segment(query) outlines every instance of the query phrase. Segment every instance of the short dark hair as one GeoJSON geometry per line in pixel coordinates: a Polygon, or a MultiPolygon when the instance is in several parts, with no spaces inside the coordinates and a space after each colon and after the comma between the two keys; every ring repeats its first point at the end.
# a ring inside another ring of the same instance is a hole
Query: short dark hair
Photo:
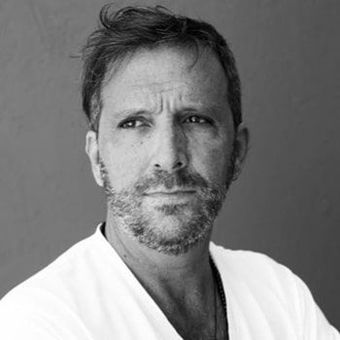
{"type": "Polygon", "coordinates": [[[216,30],[213,26],[205,22],[174,14],[162,6],[148,7],[125,7],[117,11],[113,10],[113,4],[108,4],[101,9],[99,17],[100,25],[89,37],[83,49],[83,57],[84,63],[82,83],[82,100],[83,110],[87,117],[91,129],[98,132],[100,114],[102,106],[101,93],[103,82],[107,73],[114,64],[123,60],[130,54],[141,48],[155,48],[162,45],[201,48],[210,48],[215,54],[222,65],[228,81],[228,100],[232,114],[235,130],[242,121],[240,80],[235,63],[234,57],[225,39],[216,30]]]}

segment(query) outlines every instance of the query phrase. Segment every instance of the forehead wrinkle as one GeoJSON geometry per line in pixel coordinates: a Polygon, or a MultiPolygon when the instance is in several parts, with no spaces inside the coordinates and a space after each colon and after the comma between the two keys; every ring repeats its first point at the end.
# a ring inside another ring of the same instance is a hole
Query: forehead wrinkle
{"type": "Polygon", "coordinates": [[[196,102],[200,98],[202,97],[202,90],[205,93],[209,92],[214,96],[218,96],[218,99],[223,99],[227,98],[228,90],[228,85],[224,74],[220,80],[218,85],[213,83],[213,79],[209,78],[205,78],[205,83],[210,85],[208,88],[202,89],[201,85],[203,80],[201,77],[185,80],[177,80],[153,81],[149,83],[147,82],[141,76],[141,81],[130,85],[130,89],[140,91],[145,93],[150,91],[151,95],[158,93],[158,94],[175,93],[177,98],[181,100],[185,98],[189,98],[196,102]]]}
{"type": "Polygon", "coordinates": [[[156,92],[150,91],[143,87],[141,92],[131,93],[132,97],[138,100],[137,101],[135,108],[129,108],[120,112],[139,112],[160,113],[165,110],[173,113],[185,111],[192,111],[201,112],[205,111],[208,113],[216,113],[220,111],[225,110],[225,106],[223,102],[217,99],[214,103],[202,101],[202,97],[199,92],[193,93],[186,88],[185,91],[178,91],[175,96],[166,96],[167,93],[171,93],[181,88],[181,86],[161,89],[156,92]]]}
{"type": "MultiPolygon", "coordinates": [[[[172,81],[169,81],[161,83],[155,82],[144,86],[136,85],[132,85],[132,91],[131,95],[138,100],[139,97],[141,105],[145,105],[146,107],[153,108],[152,111],[159,112],[163,111],[165,108],[169,111],[173,111],[173,108],[177,106],[182,106],[186,104],[184,101],[190,98],[190,94],[184,83],[182,84],[176,84],[172,81]],[[134,94],[133,87],[136,91],[134,94]],[[165,86],[159,86],[160,84],[165,86]]],[[[187,105],[192,104],[187,100],[188,101],[187,105]]]]}
{"type": "Polygon", "coordinates": [[[149,89],[153,92],[159,92],[163,93],[178,90],[182,88],[185,88],[186,84],[184,81],[169,80],[161,81],[157,81],[147,82],[141,77],[142,80],[140,82],[136,81],[132,84],[131,83],[131,88],[134,89],[149,89]]]}

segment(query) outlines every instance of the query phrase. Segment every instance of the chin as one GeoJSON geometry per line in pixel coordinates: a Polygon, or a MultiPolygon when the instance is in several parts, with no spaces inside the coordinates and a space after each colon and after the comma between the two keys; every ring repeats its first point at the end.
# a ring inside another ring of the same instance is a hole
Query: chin
{"type": "Polygon", "coordinates": [[[176,207],[162,206],[156,214],[143,225],[138,224],[138,233],[134,233],[134,237],[142,244],[161,253],[172,255],[178,255],[187,251],[208,238],[211,232],[212,224],[210,221],[200,215],[195,214],[191,209],[187,209],[176,207]]]}

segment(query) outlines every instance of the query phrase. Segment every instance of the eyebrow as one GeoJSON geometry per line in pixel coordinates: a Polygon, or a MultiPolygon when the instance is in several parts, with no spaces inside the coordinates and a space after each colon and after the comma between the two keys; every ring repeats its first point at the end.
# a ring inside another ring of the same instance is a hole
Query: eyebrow
{"type": "Polygon", "coordinates": [[[116,113],[115,115],[116,120],[122,120],[135,117],[146,115],[152,115],[152,112],[148,111],[149,110],[137,109],[129,109],[127,110],[123,110],[116,113]]]}
{"type": "Polygon", "coordinates": [[[207,106],[201,105],[203,106],[193,107],[189,107],[181,109],[180,111],[187,112],[204,112],[212,114],[214,114],[225,111],[225,108],[224,108],[219,105],[215,105],[207,106]]]}

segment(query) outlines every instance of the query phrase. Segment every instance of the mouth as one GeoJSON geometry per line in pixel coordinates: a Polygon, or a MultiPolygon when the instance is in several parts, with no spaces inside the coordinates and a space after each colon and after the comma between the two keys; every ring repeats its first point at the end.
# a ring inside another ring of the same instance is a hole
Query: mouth
{"type": "Polygon", "coordinates": [[[167,190],[163,190],[151,191],[144,194],[147,198],[153,199],[159,201],[157,202],[163,201],[172,202],[174,203],[180,201],[186,201],[192,199],[196,192],[197,191],[192,189],[184,190],[180,189],[176,189],[174,190],[169,191],[167,190]]]}

